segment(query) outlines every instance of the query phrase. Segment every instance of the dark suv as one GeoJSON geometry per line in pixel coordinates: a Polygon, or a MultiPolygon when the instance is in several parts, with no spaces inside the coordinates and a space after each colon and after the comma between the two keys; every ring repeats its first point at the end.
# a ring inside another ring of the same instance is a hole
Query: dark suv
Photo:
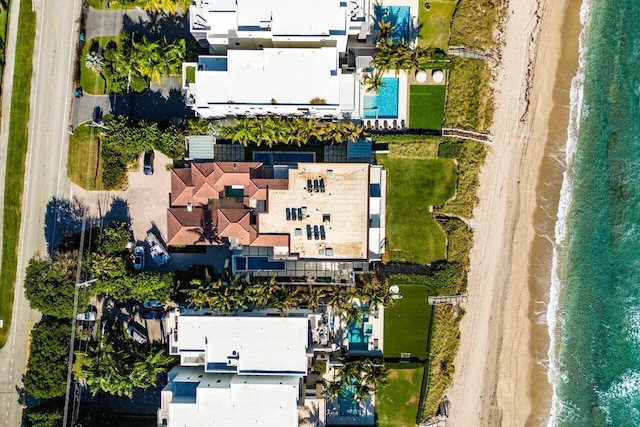
{"type": "Polygon", "coordinates": [[[150,150],[145,152],[144,156],[143,171],[145,175],[153,175],[154,150],[150,150]]]}

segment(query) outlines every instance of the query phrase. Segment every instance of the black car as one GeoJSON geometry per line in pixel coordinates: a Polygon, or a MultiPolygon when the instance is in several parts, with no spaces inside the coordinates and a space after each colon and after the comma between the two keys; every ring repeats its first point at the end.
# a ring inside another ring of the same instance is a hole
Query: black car
{"type": "Polygon", "coordinates": [[[94,106],[92,118],[93,123],[101,125],[102,123],[103,125],[102,116],[102,110],[100,106],[96,106],[95,108],[94,106]]]}
{"type": "Polygon", "coordinates": [[[145,175],[153,175],[153,171],[154,151],[150,150],[145,152],[144,156],[143,171],[145,175]]]}

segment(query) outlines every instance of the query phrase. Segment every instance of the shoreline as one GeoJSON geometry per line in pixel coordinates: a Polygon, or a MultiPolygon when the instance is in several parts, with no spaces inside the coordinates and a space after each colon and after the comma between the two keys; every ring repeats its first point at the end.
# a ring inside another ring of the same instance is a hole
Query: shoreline
{"type": "Polygon", "coordinates": [[[505,41],[502,51],[502,60],[494,82],[496,111],[492,130],[495,137],[480,175],[479,203],[474,212],[474,222],[479,224],[475,231],[469,278],[470,301],[464,307],[467,312],[461,323],[461,345],[455,361],[456,371],[448,396],[452,404],[450,420],[452,425],[478,426],[495,425],[546,425],[551,405],[551,388],[547,378],[546,364],[549,336],[544,314],[549,296],[551,264],[551,243],[564,164],[556,160],[566,142],[569,108],[569,87],[577,69],[580,0],[511,0],[506,11],[507,20],[500,38],[505,41]]]}

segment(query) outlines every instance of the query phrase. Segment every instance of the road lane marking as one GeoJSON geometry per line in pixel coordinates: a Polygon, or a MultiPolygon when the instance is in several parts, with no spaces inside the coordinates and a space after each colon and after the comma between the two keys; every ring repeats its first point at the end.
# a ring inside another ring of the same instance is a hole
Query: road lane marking
{"type": "Polygon", "coordinates": [[[42,207],[44,200],[44,190],[41,190],[40,200],[40,204],[42,207]]]}
{"type": "Polygon", "coordinates": [[[54,87],[55,77],[56,76],[52,75],[50,81],[50,91],[53,91],[54,87]]]}
{"type": "Polygon", "coordinates": [[[56,32],[58,31],[59,25],[59,15],[56,15],[56,32]]]}
{"type": "Polygon", "coordinates": [[[48,130],[46,131],[45,140],[45,150],[49,149],[48,148],[49,139],[50,131],[48,130]]]}

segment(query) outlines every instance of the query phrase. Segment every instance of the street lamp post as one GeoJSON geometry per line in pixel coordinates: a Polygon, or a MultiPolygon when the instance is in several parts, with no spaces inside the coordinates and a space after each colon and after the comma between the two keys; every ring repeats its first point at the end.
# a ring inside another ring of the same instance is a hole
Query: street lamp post
{"type": "Polygon", "coordinates": [[[66,427],[67,423],[69,405],[71,381],[72,377],[72,370],[74,347],[74,341],[76,329],[76,321],[79,289],[88,286],[98,280],[96,279],[92,279],[81,283],[76,283],[74,291],[74,300],[72,321],[71,336],[68,359],[67,384],[66,389],[63,422],[62,426],[66,427]]]}

